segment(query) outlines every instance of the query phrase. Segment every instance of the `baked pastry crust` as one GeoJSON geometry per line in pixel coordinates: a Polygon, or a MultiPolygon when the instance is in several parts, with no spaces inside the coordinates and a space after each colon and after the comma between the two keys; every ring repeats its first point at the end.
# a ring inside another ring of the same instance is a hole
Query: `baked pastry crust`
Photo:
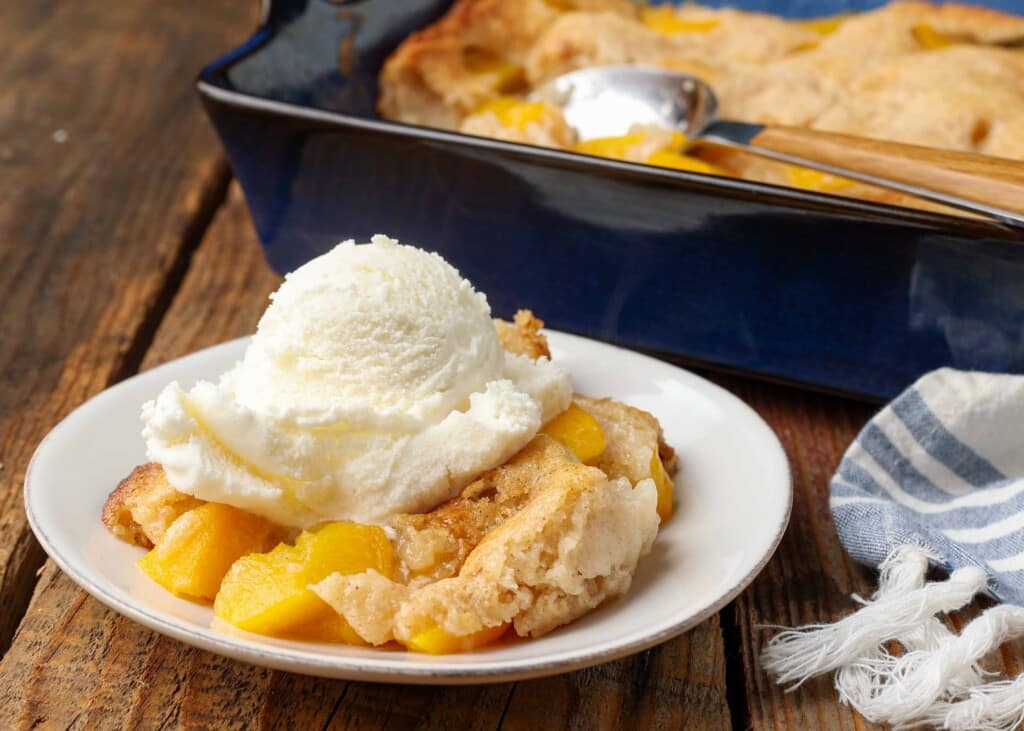
{"type": "MultiPolygon", "coordinates": [[[[520,511],[539,489],[545,489],[539,477],[550,467],[540,458],[547,457],[553,465],[576,460],[566,456],[564,448],[540,450],[533,442],[510,462],[487,472],[465,488],[459,496],[427,513],[400,515],[389,522],[396,532],[399,558],[408,579],[438,580],[456,574],[469,555],[490,531],[520,511]],[[523,452],[532,455],[524,461],[523,452]]],[[[654,452],[664,455],[663,464],[670,475],[677,470],[677,458],[662,438],[660,426],[652,414],[611,399],[591,399],[577,395],[573,401],[597,419],[605,433],[606,445],[604,452],[592,465],[612,481],[624,478],[633,486],[651,478],[651,459],[654,452]]]]}
{"type": "Polygon", "coordinates": [[[634,16],[636,7],[628,0],[459,0],[439,21],[409,36],[387,60],[382,68],[379,107],[383,116],[411,123],[452,128],[466,115],[497,94],[523,88],[522,70],[535,42],[567,8],[634,16]]]}
{"type": "Polygon", "coordinates": [[[109,495],[102,513],[103,522],[113,534],[122,540],[147,548],[152,548],[163,536],[168,526],[180,515],[200,505],[203,501],[178,491],[170,485],[162,467],[155,463],[146,463],[135,468],[109,495]]]}
{"type": "MultiPolygon", "coordinates": [[[[458,0],[445,18],[405,40],[382,67],[380,110],[386,118],[547,145],[551,135],[530,135],[531,129],[502,131],[471,114],[500,93],[525,92],[553,76],[587,66],[631,63],[661,66],[699,75],[714,86],[723,117],[759,123],[789,125],[1024,160],[1024,53],[992,45],[1024,37],[1024,17],[970,5],[913,1],[895,2],[874,11],[847,16],[832,29],[764,14],[683,4],[674,11],[680,23],[694,32],[663,32],[642,22],[641,11],[629,3],[550,3],[539,0],[458,0]],[[466,47],[519,71],[512,89],[494,84],[495,77],[476,73],[464,60],[466,47]]],[[[900,193],[837,179],[808,185],[790,166],[746,154],[711,149],[697,154],[739,177],[930,209],[937,206],[900,193]]]]}
{"type": "Polygon", "coordinates": [[[399,516],[391,523],[398,531],[399,554],[408,569],[409,547],[425,539],[432,545],[448,545],[452,557],[443,556],[427,574],[414,574],[403,584],[378,576],[334,574],[312,589],[343,616],[364,639],[377,645],[392,639],[404,641],[433,626],[460,636],[511,623],[519,636],[538,636],[575,619],[606,600],[627,592],[638,560],[649,551],[657,532],[656,487],[648,478],[634,485],[626,478],[610,479],[601,469],[580,464],[568,450],[547,436],[540,435],[506,464],[485,474],[454,500],[427,514],[399,516]],[[376,609],[372,613],[362,609],[369,600],[376,609]]]}
{"type": "Polygon", "coordinates": [[[537,317],[529,310],[518,310],[515,315],[512,323],[499,319],[494,320],[499,341],[505,350],[514,354],[527,356],[532,359],[543,357],[551,358],[547,338],[540,331],[544,326],[544,321],[537,317]]]}

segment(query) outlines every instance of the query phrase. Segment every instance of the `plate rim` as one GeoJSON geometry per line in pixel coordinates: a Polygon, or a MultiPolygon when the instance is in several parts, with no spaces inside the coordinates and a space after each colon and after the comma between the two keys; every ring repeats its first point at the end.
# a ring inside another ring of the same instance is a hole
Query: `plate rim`
{"type": "Polygon", "coordinates": [[[512,661],[484,661],[476,665],[457,666],[417,665],[403,661],[387,660],[389,653],[382,652],[381,661],[325,655],[312,651],[259,646],[256,641],[245,638],[224,639],[212,629],[188,629],[148,611],[144,605],[127,602],[75,570],[72,563],[60,550],[44,529],[31,500],[33,477],[38,458],[48,443],[75,414],[96,399],[142,376],[163,370],[181,360],[247,340],[252,336],[243,336],[197,350],[109,386],[77,406],[48,431],[34,451],[26,470],[23,487],[23,503],[30,528],[48,557],[78,586],[110,609],[159,633],[195,647],[234,659],[274,669],[329,678],[424,685],[462,685],[512,681],[550,676],[613,661],[645,650],[682,634],[719,612],[749,586],[775,554],[790,522],[794,499],[791,465],[777,434],[757,412],[743,400],[718,384],[672,363],[610,343],[556,330],[544,329],[558,340],[575,341],[607,347],[633,358],[674,369],[700,382],[740,408],[770,435],[771,451],[775,452],[783,471],[786,491],[784,510],[769,545],[747,573],[706,607],[655,633],[643,636],[630,642],[595,651],[577,651],[557,659],[523,658],[512,661]]]}

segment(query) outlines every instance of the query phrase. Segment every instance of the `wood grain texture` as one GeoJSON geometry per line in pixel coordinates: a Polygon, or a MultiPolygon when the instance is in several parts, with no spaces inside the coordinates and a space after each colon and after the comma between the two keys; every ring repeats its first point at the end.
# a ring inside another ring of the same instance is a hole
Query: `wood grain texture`
{"type": "Polygon", "coordinates": [[[873,411],[872,407],[822,395],[802,393],[785,387],[751,384],[735,378],[715,378],[749,402],[777,433],[789,457],[794,487],[794,503],[790,526],[775,556],[754,583],[731,607],[739,629],[750,726],[755,730],[793,728],[850,729],[874,728],[851,710],[838,704],[830,677],[816,680],[789,694],[761,671],[758,662],[760,649],[773,632],[761,625],[792,626],[834,619],[852,609],[851,593],[871,594],[873,579],[868,571],[850,561],[838,542],[828,508],[828,482],[844,451],[873,411]]]}
{"type": "Polygon", "coordinates": [[[1024,162],[955,151],[943,150],[792,127],[768,127],[751,140],[751,145],[912,185],[1024,214],[1024,162]]]}
{"type": "Polygon", "coordinates": [[[5,294],[0,323],[5,345],[0,351],[0,628],[0,653],[5,649],[30,596],[43,555],[26,527],[20,491],[29,456],[47,430],[71,409],[128,372],[133,371],[197,234],[222,194],[229,175],[195,98],[191,81],[199,62],[237,42],[244,34],[246,12],[227,0],[205,2],[202,23],[181,5],[150,0],[87,0],[71,3],[0,3],[0,66],[5,74],[0,96],[0,289],[5,294]]]}
{"type": "Polygon", "coordinates": [[[501,729],[529,731],[540,728],[563,729],[704,729],[725,731],[733,726],[725,691],[725,656],[721,629],[716,616],[682,636],[637,655],[575,673],[518,683],[510,699],[501,729]]]}
{"type": "MultiPolygon", "coordinates": [[[[29,728],[40,723],[57,726],[169,728],[190,727],[218,728],[449,729],[684,728],[725,730],[731,727],[725,687],[725,651],[717,616],[683,637],[633,657],[580,672],[526,683],[442,688],[346,683],[275,672],[222,658],[161,637],[101,607],[49,563],[9,654],[0,664],[0,728],[29,728]]],[[[142,364],[144,368],[253,330],[269,294],[281,280],[265,265],[240,194],[234,187],[194,258],[142,364]]]]}
{"type": "MultiPolygon", "coordinates": [[[[218,667],[216,658],[157,635],[111,612],[81,592],[49,562],[9,653],[0,662],[0,728],[28,728],[40,722],[69,726],[77,717],[92,726],[115,728],[133,724],[147,729],[164,725],[205,725],[216,713],[242,729],[254,722],[261,707],[253,701],[266,697],[272,674],[245,665],[218,667]],[[197,694],[208,699],[220,698],[205,705],[191,701],[197,694]],[[224,698],[233,698],[233,704],[225,705],[224,698]]],[[[183,286],[160,325],[141,367],[145,370],[169,358],[251,331],[280,278],[266,267],[255,241],[241,195],[234,193],[232,205],[224,206],[202,249],[196,253],[183,286]]]]}

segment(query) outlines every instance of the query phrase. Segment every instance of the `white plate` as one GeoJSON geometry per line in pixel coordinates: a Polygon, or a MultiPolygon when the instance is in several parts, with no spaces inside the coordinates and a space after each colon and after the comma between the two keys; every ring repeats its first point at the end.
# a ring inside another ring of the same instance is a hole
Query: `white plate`
{"type": "Polygon", "coordinates": [[[787,459],[773,432],[751,409],[726,391],[686,371],[646,356],[567,334],[549,332],[554,359],[571,371],[577,391],[590,395],[611,396],[654,413],[662,423],[668,443],[677,449],[683,466],[676,479],[677,513],[661,530],[652,553],[643,559],[629,594],[546,636],[460,655],[439,656],[280,640],[213,625],[211,608],[176,598],[147,578],[134,564],[144,551],[113,538],[99,519],[107,493],[136,465],[145,461],[138,409],[172,379],[187,387],[200,378],[214,378],[240,359],[248,339],[236,340],[177,360],[113,386],[76,410],[52,430],[36,451],[26,476],[25,501],[29,521],[43,548],[72,579],[104,604],[156,631],[218,654],[274,668],[328,677],[408,683],[476,683],[526,678],[563,672],[615,659],[660,643],[691,628],[720,609],[750,583],[771,556],[788,522],[792,494],[787,459]]]}

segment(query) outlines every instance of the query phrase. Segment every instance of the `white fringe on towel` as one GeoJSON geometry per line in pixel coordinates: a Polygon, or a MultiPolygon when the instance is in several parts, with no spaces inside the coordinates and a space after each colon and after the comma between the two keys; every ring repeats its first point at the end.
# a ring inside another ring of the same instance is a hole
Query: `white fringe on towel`
{"type": "Polygon", "coordinates": [[[922,723],[926,723],[955,731],[1002,731],[1016,728],[1024,723],[1024,675],[1020,675],[1015,680],[990,683],[970,690],[964,699],[952,702],[942,701],[935,703],[921,719],[922,723]]]}
{"type": "MultiPolygon", "coordinates": [[[[836,675],[835,684],[841,701],[856,708],[869,720],[880,724],[887,721],[888,709],[884,702],[879,703],[877,689],[886,682],[886,672],[895,659],[886,646],[876,646],[873,652],[858,662],[840,667],[836,675]]],[[[895,550],[880,567],[879,588],[874,601],[885,601],[923,587],[931,556],[919,547],[912,545],[895,550]]],[[[944,623],[934,615],[923,620],[920,626],[899,639],[905,651],[934,649],[953,636],[944,623]]],[[[966,690],[980,683],[984,674],[977,666],[969,666],[953,681],[957,688],[966,690]]]]}
{"type": "Polygon", "coordinates": [[[929,556],[922,548],[910,545],[895,550],[882,565],[878,593],[857,612],[831,625],[815,625],[779,633],[769,642],[762,655],[762,665],[781,682],[797,686],[814,676],[838,669],[835,682],[841,699],[871,721],[902,727],[925,723],[952,730],[1011,731],[1024,721],[1024,674],[1013,681],[984,683],[988,674],[977,663],[1006,640],[1024,635],[1024,609],[1007,605],[990,608],[955,636],[935,615],[964,607],[986,586],[986,574],[979,568],[956,569],[946,581],[924,583],[929,556]],[[903,651],[894,654],[887,644],[896,641],[903,651]]]}

